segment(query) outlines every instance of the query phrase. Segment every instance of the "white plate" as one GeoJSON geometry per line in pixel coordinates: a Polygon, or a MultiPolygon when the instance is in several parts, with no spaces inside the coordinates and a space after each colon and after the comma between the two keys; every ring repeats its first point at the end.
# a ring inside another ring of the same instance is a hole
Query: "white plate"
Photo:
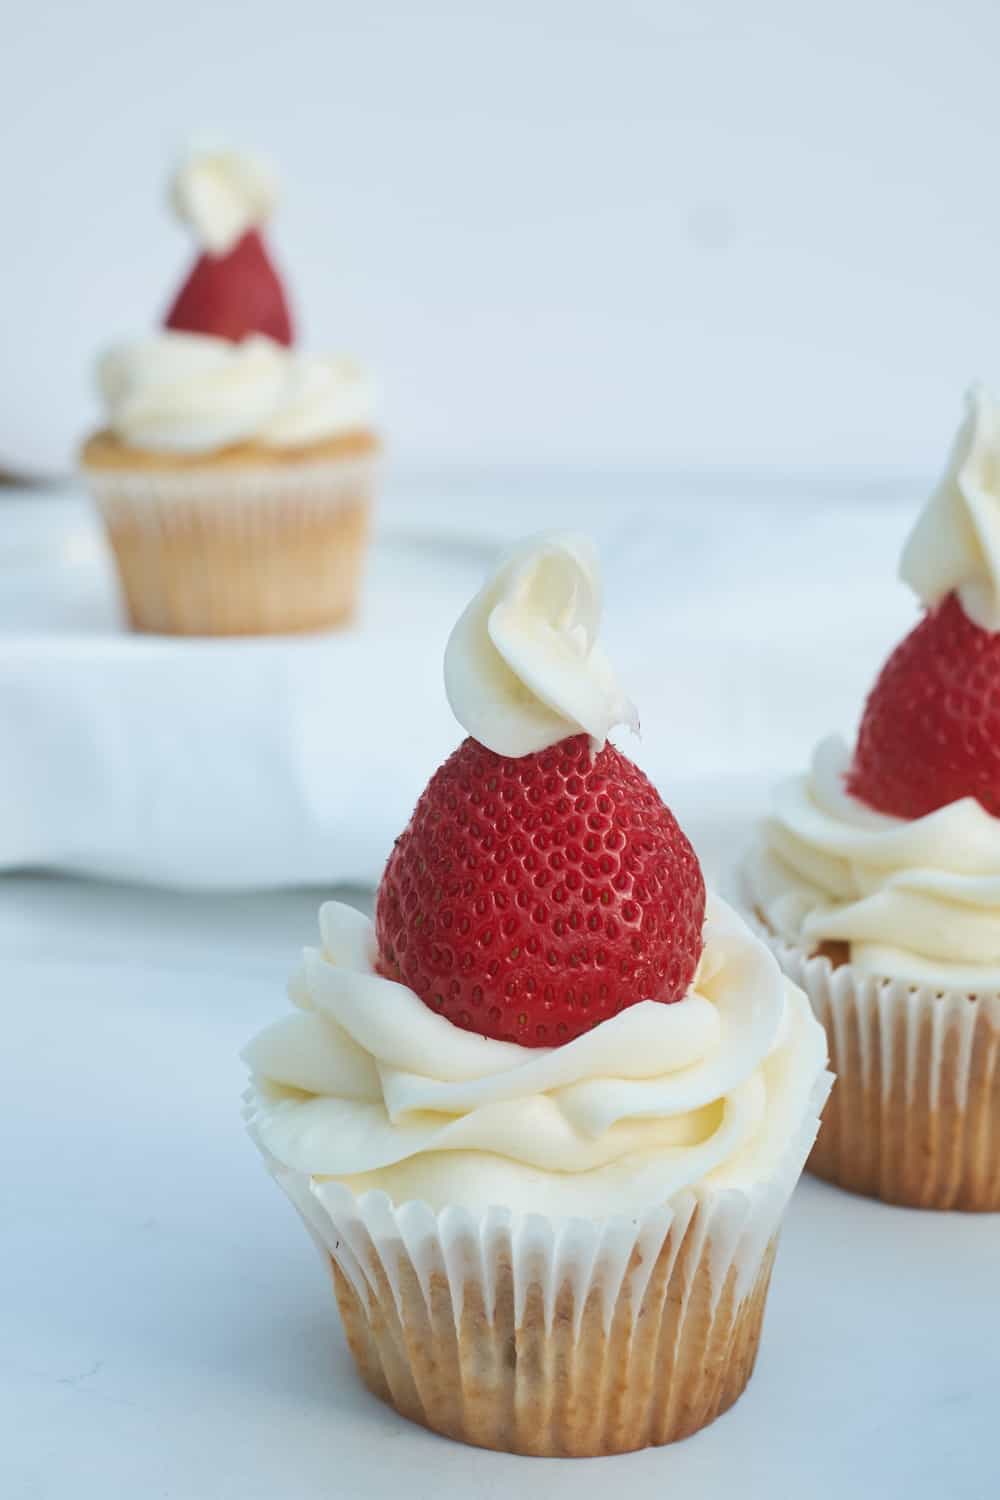
{"type": "Polygon", "coordinates": [[[643,739],[626,745],[681,812],[705,787],[761,785],[777,768],[804,764],[815,741],[832,729],[850,730],[882,656],[916,614],[914,602],[892,579],[909,507],[883,501],[852,507],[817,484],[793,495],[746,478],[720,491],[692,478],[481,475],[394,482],[383,504],[360,624],[345,634],[290,640],[187,641],[130,636],[121,630],[110,566],[97,528],[81,497],[0,496],[0,705],[0,869],[23,861],[164,884],[224,887],[373,880],[430,772],[462,736],[445,703],[440,665],[447,634],[499,545],[527,532],[569,525],[594,532],[601,545],[606,577],[605,643],[642,715],[643,739]]]}

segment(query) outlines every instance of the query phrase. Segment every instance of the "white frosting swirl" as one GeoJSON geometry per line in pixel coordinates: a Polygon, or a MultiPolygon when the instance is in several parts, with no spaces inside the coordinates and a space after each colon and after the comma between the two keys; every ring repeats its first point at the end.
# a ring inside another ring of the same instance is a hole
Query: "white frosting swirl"
{"type": "Polygon", "coordinates": [[[180,219],[191,228],[205,250],[216,256],[227,254],[248,230],[264,223],[273,211],[277,196],[275,177],[269,165],[259,157],[227,150],[210,151],[198,150],[190,153],[175,170],[170,187],[171,204],[180,219]]]}
{"type": "Polygon", "coordinates": [[[955,439],[944,476],[922,512],[906,544],[901,562],[901,576],[928,606],[934,606],[955,589],[967,616],[987,631],[1000,631],[1000,405],[988,391],[978,385],[967,394],[967,415],[955,439]]]}
{"type": "Polygon", "coordinates": [[[637,712],[616,682],[612,668],[597,641],[601,615],[601,580],[596,550],[589,538],[569,532],[530,538],[504,557],[498,568],[460,617],[447,644],[444,668],[446,693],[456,719],[478,741],[501,756],[519,757],[539,751],[571,735],[587,732],[596,748],[601,748],[611,727],[622,722],[638,730],[637,712]]]}
{"type": "Polygon", "coordinates": [[[276,449],[294,448],[366,428],[373,418],[374,392],[370,379],[352,360],[323,358],[293,351],[262,335],[237,343],[206,335],[168,330],[113,348],[99,360],[98,379],[110,429],[124,442],[139,449],[182,454],[208,453],[249,440],[276,449]]]}
{"type": "Polygon", "coordinates": [[[396,1202],[419,1199],[438,1209],[455,1202],[474,1210],[496,1205],[559,1216],[633,1214],[701,1184],[746,1187],[771,1171],[806,1116],[812,1092],[825,1066],[825,1039],[800,990],[784,979],[771,955],[727,906],[710,897],[701,965],[689,995],[672,1006],[643,1001],[559,1049],[531,1049],[465,1032],[429,1008],[408,988],[378,975],[372,923],[351,909],[331,902],[321,910],[322,949],[308,951],[290,994],[299,1009],[258,1035],[244,1053],[253,1075],[251,1126],[261,1146],[286,1167],[344,1182],[357,1193],[380,1187],[396,1202]]]}
{"type": "Polygon", "coordinates": [[[813,950],[826,940],[848,942],[852,964],[865,973],[948,989],[982,992],[1000,989],[1000,821],[988,814],[974,798],[964,798],[921,818],[904,820],[875,812],[846,792],[849,752],[841,740],[832,738],[819,745],[810,772],[779,787],[762,846],[753,853],[746,869],[751,898],[771,929],[791,944],[813,950]]]}

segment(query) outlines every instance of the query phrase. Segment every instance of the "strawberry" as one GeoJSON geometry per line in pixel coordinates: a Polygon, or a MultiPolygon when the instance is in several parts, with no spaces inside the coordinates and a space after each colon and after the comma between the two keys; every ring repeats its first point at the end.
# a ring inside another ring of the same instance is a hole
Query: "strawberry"
{"type": "Polygon", "coordinates": [[[292,344],[292,325],[285,293],[258,231],[253,229],[243,235],[233,248],[223,255],[204,253],[199,257],[165,319],[165,326],[172,330],[211,335],[237,342],[252,334],[264,334],[284,345],[292,344]]]}
{"type": "Polygon", "coordinates": [[[581,734],[532,755],[505,759],[469,737],[433,776],[390,857],[377,895],[376,926],[381,972],[408,985],[426,1003],[463,1029],[537,1048],[568,1042],[627,1007],[647,999],[670,1003],[685,996],[700,958],[705,901],[703,874],[688,840],[644,774],[610,744],[593,756],[588,737],[581,734]]]}
{"type": "Polygon", "coordinates": [[[992,816],[1000,816],[1000,634],[984,630],[969,619],[954,592],[930,611],[888,658],[867,701],[847,785],[850,792],[875,810],[906,819],[918,818],[964,797],[975,797],[992,816]]]}

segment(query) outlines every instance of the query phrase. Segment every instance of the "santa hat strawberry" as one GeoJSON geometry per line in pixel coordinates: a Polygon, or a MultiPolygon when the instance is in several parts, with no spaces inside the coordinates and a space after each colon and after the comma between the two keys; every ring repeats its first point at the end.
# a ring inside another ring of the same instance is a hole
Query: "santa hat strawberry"
{"type": "Polygon", "coordinates": [[[614,723],[638,724],[598,644],[600,593],[595,549],[584,537],[559,535],[532,540],[511,554],[462,616],[448,644],[445,668],[447,694],[457,718],[472,733],[430,780],[390,857],[377,894],[376,923],[380,967],[460,1028],[529,1046],[561,1045],[639,1001],[675,1002],[687,994],[701,955],[706,890],[698,860],[680,827],[646,776],[605,738],[614,723]]]}
{"type": "Polygon", "coordinates": [[[964,798],[975,798],[990,815],[1000,817],[1000,404],[979,386],[969,393],[966,417],[955,442],[945,474],[909,537],[902,559],[901,575],[927,606],[928,613],[888,658],[867,701],[847,782],[849,792],[877,811],[910,820],[964,798]]]}
{"type": "Polygon", "coordinates": [[[273,209],[276,197],[274,178],[264,163],[253,157],[230,152],[201,152],[190,155],[176,171],[171,188],[171,199],[178,216],[193,230],[201,252],[165,318],[165,327],[175,331],[209,335],[235,342],[260,333],[286,346],[293,342],[292,322],[285,292],[265,246],[262,229],[273,209]]]}

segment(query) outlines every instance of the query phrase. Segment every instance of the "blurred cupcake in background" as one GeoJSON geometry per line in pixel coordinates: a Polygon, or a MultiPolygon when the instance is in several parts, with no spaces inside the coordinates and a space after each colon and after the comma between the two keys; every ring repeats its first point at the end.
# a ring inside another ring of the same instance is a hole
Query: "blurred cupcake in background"
{"type": "Polygon", "coordinates": [[[277,195],[270,170],[257,158],[228,152],[190,154],[174,175],[171,194],[174,209],[197,238],[199,256],[157,333],[112,347],[99,359],[98,378],[105,423],[84,445],[80,461],[105,523],[133,628],[188,636],[305,632],[345,624],[354,613],[365,550],[379,444],[373,429],[374,392],[370,378],[353,360],[306,353],[296,347],[287,297],[262,235],[277,195]]]}
{"type": "Polygon", "coordinates": [[[913,1207],[1000,1211],[1000,402],[976,388],[942,480],[903,549],[902,572],[927,612],[887,660],[868,698],[854,750],[835,737],[820,744],[809,770],[777,789],[770,817],[744,870],[746,902],[764,928],[786,974],[806,990],[827,1033],[836,1081],[809,1164],[813,1172],[850,1190],[913,1207]]]}

